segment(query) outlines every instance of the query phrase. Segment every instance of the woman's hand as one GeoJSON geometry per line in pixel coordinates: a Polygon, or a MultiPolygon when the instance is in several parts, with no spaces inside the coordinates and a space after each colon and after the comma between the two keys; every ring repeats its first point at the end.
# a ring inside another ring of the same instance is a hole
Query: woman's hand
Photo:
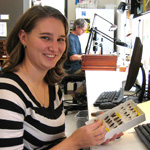
{"type": "Polygon", "coordinates": [[[112,137],[114,138],[108,139],[104,142],[106,133],[106,127],[102,121],[100,120],[96,120],[94,123],[84,126],[76,130],[71,136],[70,138],[69,136],[69,140],[71,140],[72,146],[76,149],[86,148],[89,147],[102,144],[104,145],[110,142],[110,141],[114,141],[115,139],[119,138],[124,134],[122,133],[121,133],[117,135],[117,134],[112,137]]]}
{"type": "MultiPolygon", "coordinates": [[[[111,141],[115,141],[114,140],[119,138],[124,135],[122,134],[124,133],[119,133],[121,134],[115,134],[111,139],[107,139],[104,143],[101,144],[105,145],[111,141]]],[[[95,113],[91,113],[91,116],[95,117],[96,116],[100,115],[104,113],[104,111],[99,111],[95,113]]]]}
{"type": "Polygon", "coordinates": [[[100,145],[98,144],[104,143],[106,132],[105,128],[106,128],[104,124],[103,124],[101,120],[98,120],[93,123],[82,127],[77,130],[72,134],[70,138],[71,138],[73,142],[74,140],[74,143],[77,147],[77,149],[90,147],[96,145],[100,145]]]}
{"type": "Polygon", "coordinates": [[[104,145],[111,141],[112,141],[119,137],[123,135],[123,133],[122,133],[118,135],[114,135],[114,137],[113,138],[109,140],[109,139],[104,142],[106,133],[105,125],[103,124],[101,120],[98,120],[93,123],[82,127],[75,131],[71,136],[67,138],[59,144],[52,148],[50,149],[53,150],[71,150],[78,150],[82,148],[87,148],[93,146],[102,144],[104,145]]]}

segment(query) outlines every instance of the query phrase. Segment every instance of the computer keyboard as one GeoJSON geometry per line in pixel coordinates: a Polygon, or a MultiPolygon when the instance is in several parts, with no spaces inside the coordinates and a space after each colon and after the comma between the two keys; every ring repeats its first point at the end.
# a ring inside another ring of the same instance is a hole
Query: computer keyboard
{"type": "Polygon", "coordinates": [[[106,91],[100,94],[98,98],[96,100],[93,105],[96,107],[99,107],[101,109],[109,109],[114,107],[121,103],[122,100],[124,95],[123,94],[123,90],[121,89],[118,91],[106,91]]]}
{"type": "Polygon", "coordinates": [[[140,138],[144,144],[145,144],[148,149],[149,150],[150,150],[150,123],[146,123],[146,124],[139,125],[134,128],[137,134],[140,138]]]}

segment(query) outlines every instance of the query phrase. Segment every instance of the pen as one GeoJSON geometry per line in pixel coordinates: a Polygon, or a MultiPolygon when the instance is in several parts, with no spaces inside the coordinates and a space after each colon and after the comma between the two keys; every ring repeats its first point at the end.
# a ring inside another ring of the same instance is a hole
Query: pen
{"type": "Polygon", "coordinates": [[[91,116],[95,117],[103,113],[105,111],[96,111],[98,112],[93,112],[92,111],[91,116]]]}

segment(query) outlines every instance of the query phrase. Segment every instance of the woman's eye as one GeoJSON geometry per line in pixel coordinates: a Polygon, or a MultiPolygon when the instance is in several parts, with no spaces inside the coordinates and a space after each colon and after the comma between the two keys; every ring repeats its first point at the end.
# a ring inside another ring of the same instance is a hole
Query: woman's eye
{"type": "Polygon", "coordinates": [[[65,38],[61,38],[59,39],[57,40],[59,41],[63,41],[61,42],[65,41],[65,38]]]}
{"type": "Polygon", "coordinates": [[[50,40],[50,38],[45,36],[43,37],[40,38],[47,40],[50,40]]]}

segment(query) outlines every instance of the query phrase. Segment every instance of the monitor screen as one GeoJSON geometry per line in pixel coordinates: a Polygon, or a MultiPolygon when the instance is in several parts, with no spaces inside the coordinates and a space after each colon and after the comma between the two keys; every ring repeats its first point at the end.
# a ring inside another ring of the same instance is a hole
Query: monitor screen
{"type": "Polygon", "coordinates": [[[137,78],[139,71],[140,67],[142,71],[142,87],[141,85],[137,98],[138,96],[138,102],[142,102],[143,101],[143,97],[145,92],[145,85],[146,81],[145,76],[145,72],[143,66],[141,62],[142,56],[143,46],[139,37],[136,37],[134,46],[132,55],[130,64],[128,73],[124,89],[126,91],[128,91],[134,86],[137,79],[137,78]]]}

